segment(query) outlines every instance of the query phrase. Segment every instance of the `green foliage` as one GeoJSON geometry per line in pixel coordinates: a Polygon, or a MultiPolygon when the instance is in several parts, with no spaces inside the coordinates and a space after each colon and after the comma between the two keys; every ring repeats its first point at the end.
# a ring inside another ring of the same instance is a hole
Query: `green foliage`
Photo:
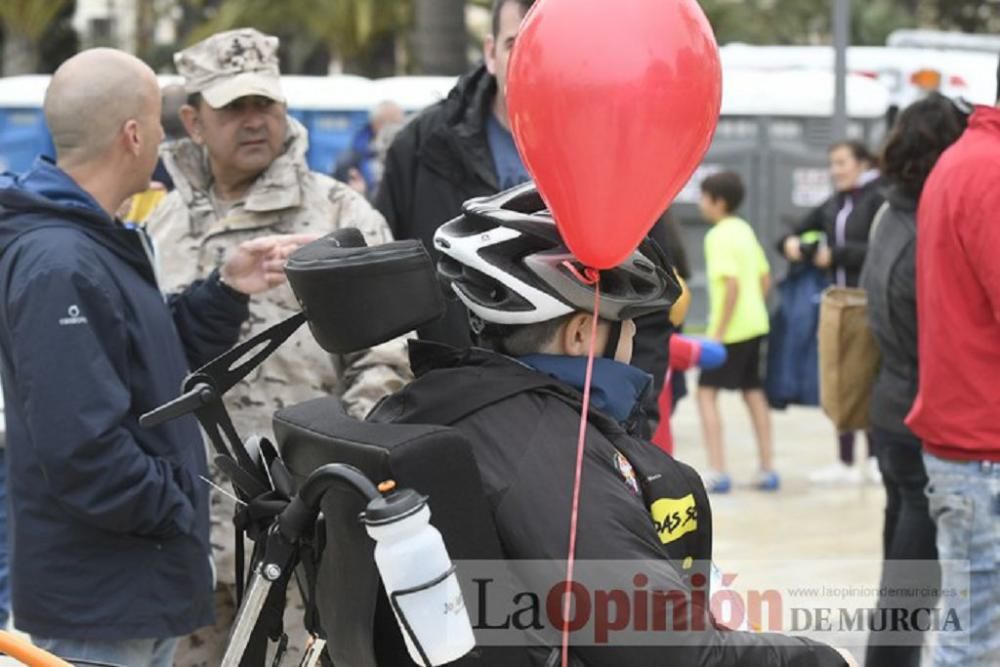
{"type": "Polygon", "coordinates": [[[21,35],[32,43],[37,43],[69,3],[69,0],[0,0],[0,21],[6,33],[21,35]]]}
{"type": "Polygon", "coordinates": [[[410,19],[410,2],[406,0],[285,0],[278,2],[271,0],[223,0],[215,14],[188,37],[188,44],[197,41],[215,32],[242,26],[252,26],[266,32],[294,35],[296,39],[302,39],[323,45],[343,58],[352,58],[363,54],[379,39],[406,28],[410,19]]]}
{"type": "Polygon", "coordinates": [[[923,4],[927,5],[926,11],[942,29],[955,29],[970,32],[982,32],[995,33],[1000,32],[1000,1],[996,0],[923,0],[923,4]]]}
{"type": "MultiPolygon", "coordinates": [[[[731,42],[744,42],[754,44],[803,44],[828,42],[832,27],[832,4],[830,0],[701,0],[701,4],[712,24],[720,44],[731,42]]],[[[852,31],[854,44],[884,44],[886,36],[894,29],[912,26],[911,14],[897,0],[852,0],[852,31]]]]}

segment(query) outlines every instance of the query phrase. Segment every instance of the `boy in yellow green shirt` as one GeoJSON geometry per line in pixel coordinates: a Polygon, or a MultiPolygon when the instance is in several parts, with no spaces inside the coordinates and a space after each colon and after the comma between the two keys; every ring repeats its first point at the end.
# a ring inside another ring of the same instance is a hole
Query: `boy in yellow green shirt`
{"type": "Polygon", "coordinates": [[[758,489],[770,491],[779,489],[780,481],[772,466],[773,449],[770,414],[760,375],[760,348],[769,331],[769,318],[765,298],[770,286],[769,264],[752,228],[746,221],[734,215],[744,198],[744,187],[737,173],[725,171],[710,176],[702,182],[700,208],[702,215],[712,228],[705,237],[705,252],[710,302],[710,317],[707,335],[726,345],[727,363],[716,369],[702,372],[699,382],[698,401],[710,470],[704,477],[709,492],[726,493],[731,489],[731,480],[726,471],[721,418],[717,400],[720,389],[741,391],[751,417],[760,455],[760,470],[754,484],[758,489]]]}

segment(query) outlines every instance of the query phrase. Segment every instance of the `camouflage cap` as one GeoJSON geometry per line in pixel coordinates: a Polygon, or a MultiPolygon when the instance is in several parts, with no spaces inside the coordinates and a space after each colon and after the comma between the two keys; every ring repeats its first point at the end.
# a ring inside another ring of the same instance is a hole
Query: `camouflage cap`
{"type": "Polygon", "coordinates": [[[174,60],[178,73],[185,79],[185,89],[188,94],[199,93],[212,108],[220,108],[240,97],[258,95],[284,103],[285,99],[281,89],[279,63],[277,52],[280,41],[277,37],[266,35],[252,28],[245,28],[218,33],[174,55],[174,60]]]}

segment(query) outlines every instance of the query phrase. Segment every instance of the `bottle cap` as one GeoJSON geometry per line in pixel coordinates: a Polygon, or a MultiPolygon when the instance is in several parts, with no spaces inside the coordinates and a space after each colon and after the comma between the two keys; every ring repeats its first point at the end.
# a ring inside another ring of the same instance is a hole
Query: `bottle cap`
{"type": "Polygon", "coordinates": [[[403,489],[375,499],[368,504],[361,518],[366,525],[382,525],[398,521],[414,514],[426,505],[427,497],[422,495],[411,489],[403,489]]]}

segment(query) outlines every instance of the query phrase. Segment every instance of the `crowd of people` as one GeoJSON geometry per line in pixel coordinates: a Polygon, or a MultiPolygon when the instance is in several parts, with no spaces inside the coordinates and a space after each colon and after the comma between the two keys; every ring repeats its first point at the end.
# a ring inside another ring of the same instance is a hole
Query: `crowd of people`
{"type": "MultiPolygon", "coordinates": [[[[507,113],[506,69],[522,20],[534,0],[495,0],[482,64],[461,78],[448,97],[409,120],[391,100],[378,105],[330,176],[309,169],[307,131],[288,114],[281,86],[277,39],[249,28],[218,33],[174,55],[183,84],[160,91],[154,73],[138,59],[114,49],[88,49],[62,63],[47,89],[43,112],[57,152],[22,174],[0,176],[0,357],[7,424],[4,463],[10,577],[14,624],[36,644],[60,656],[138,667],[208,667],[221,664],[237,609],[234,504],[225,476],[209,459],[193,417],[140,429],[138,416],[174,398],[187,372],[300,309],[282,274],[285,260],[298,248],[338,229],[357,228],[370,245],[415,238],[432,253],[449,296],[444,317],[407,337],[333,359],[303,329],[224,398],[239,433],[269,433],[274,410],[323,395],[337,395],[350,416],[377,422],[436,423],[454,427],[470,439],[507,558],[557,561],[567,556],[576,431],[582,415],[588,352],[596,349],[584,475],[576,558],[662,562],[650,587],[684,588],[688,570],[712,559],[711,495],[731,492],[719,391],[739,391],[749,412],[760,456],[754,487],[770,494],[780,489],[762,360],[771,326],[768,302],[773,270],[752,223],[738,216],[746,188],[736,172],[715,173],[700,183],[710,318],[703,338],[683,336],[690,272],[678,233],[666,212],[628,260],[601,275],[599,316],[594,313],[594,287],[550,258],[569,256],[517,150],[507,113]],[[674,457],[670,421],[688,367],[701,366],[696,396],[709,468],[699,472],[674,457]],[[690,521],[669,522],[662,507],[682,512],[690,521]],[[465,405],[461,416],[434,407],[465,405]]],[[[934,666],[1000,664],[1000,396],[991,376],[1000,369],[1000,264],[991,255],[1000,241],[1000,107],[966,107],[933,92],[900,113],[879,152],[845,139],[828,150],[835,193],[776,243],[789,265],[814,268],[828,285],[864,288],[881,363],[873,386],[867,462],[855,466],[855,433],[839,433],[838,461],[811,477],[816,484],[880,482],[886,491],[882,584],[909,584],[905,561],[942,562],[916,606],[934,607],[937,590],[971,579],[962,610],[971,627],[961,642],[942,633],[934,643],[934,666]]],[[[804,638],[731,630],[711,624],[687,645],[574,647],[581,665],[857,665],[850,653],[804,638]]],[[[866,665],[919,665],[921,637],[912,642],[871,634],[866,665]]],[[[300,595],[291,587],[285,609],[286,661],[297,662],[308,641],[300,595]]],[[[0,571],[0,622],[10,614],[0,571]]]]}

